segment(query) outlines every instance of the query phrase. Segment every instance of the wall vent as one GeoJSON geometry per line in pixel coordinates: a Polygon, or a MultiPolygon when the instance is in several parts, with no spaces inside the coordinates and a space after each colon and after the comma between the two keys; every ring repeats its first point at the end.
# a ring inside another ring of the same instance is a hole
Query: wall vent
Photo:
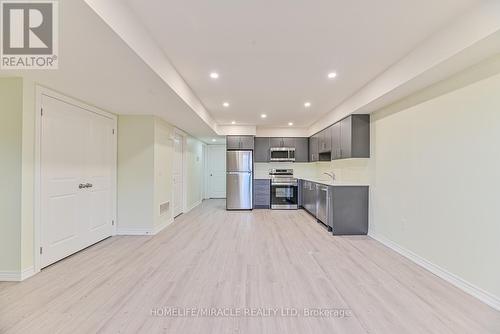
{"type": "Polygon", "coordinates": [[[161,216],[165,214],[169,211],[169,204],[170,204],[167,200],[167,202],[160,204],[160,216],[161,216]]]}

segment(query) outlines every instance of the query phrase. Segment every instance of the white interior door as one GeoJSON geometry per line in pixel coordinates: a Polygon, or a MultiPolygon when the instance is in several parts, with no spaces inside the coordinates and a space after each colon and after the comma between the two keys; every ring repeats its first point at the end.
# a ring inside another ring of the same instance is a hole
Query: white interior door
{"type": "Polygon", "coordinates": [[[221,145],[208,145],[208,178],[209,176],[208,185],[208,194],[210,198],[226,198],[226,147],[221,145]]]}
{"type": "Polygon", "coordinates": [[[44,95],[42,99],[43,115],[41,121],[41,176],[40,201],[41,205],[40,242],[41,247],[40,262],[42,268],[105,238],[112,234],[113,200],[112,178],[114,170],[113,147],[113,120],[61,101],[44,95]]]}
{"type": "Polygon", "coordinates": [[[174,218],[183,213],[183,137],[178,134],[174,134],[174,148],[173,175],[173,206],[174,218]]]}

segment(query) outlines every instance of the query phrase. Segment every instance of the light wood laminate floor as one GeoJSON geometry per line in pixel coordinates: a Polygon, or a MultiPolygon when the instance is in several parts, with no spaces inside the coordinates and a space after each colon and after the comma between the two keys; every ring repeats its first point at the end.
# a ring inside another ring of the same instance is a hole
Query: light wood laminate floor
{"type": "Polygon", "coordinates": [[[206,201],[154,237],[130,236],[112,237],[45,269],[39,274],[21,283],[0,283],[0,333],[252,333],[441,333],[500,333],[500,313],[483,304],[368,237],[333,237],[303,211],[281,211],[255,210],[251,212],[225,212],[223,200],[206,201]],[[298,316],[245,316],[207,317],[162,315],[159,310],[155,317],[151,311],[158,308],[162,311],[189,308],[221,310],[226,307],[225,312],[258,312],[265,308],[275,308],[280,312],[299,312],[298,316]],[[302,310],[313,308],[349,310],[346,318],[324,313],[317,317],[307,317],[302,310]]]}

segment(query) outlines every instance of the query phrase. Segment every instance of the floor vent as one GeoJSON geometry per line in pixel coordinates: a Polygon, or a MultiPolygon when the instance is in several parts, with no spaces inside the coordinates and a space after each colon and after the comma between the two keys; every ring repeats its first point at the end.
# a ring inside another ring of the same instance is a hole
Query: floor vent
{"type": "Polygon", "coordinates": [[[169,203],[167,200],[167,202],[160,204],[160,216],[164,215],[165,214],[169,211],[169,203]]]}

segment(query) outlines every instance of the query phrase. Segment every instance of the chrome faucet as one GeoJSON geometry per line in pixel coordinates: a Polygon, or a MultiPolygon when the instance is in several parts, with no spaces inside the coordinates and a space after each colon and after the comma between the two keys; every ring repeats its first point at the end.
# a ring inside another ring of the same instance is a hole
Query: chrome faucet
{"type": "Polygon", "coordinates": [[[336,179],[336,176],[334,172],[329,173],[327,172],[322,173],[325,174],[329,176],[330,177],[331,177],[333,183],[336,179]]]}

